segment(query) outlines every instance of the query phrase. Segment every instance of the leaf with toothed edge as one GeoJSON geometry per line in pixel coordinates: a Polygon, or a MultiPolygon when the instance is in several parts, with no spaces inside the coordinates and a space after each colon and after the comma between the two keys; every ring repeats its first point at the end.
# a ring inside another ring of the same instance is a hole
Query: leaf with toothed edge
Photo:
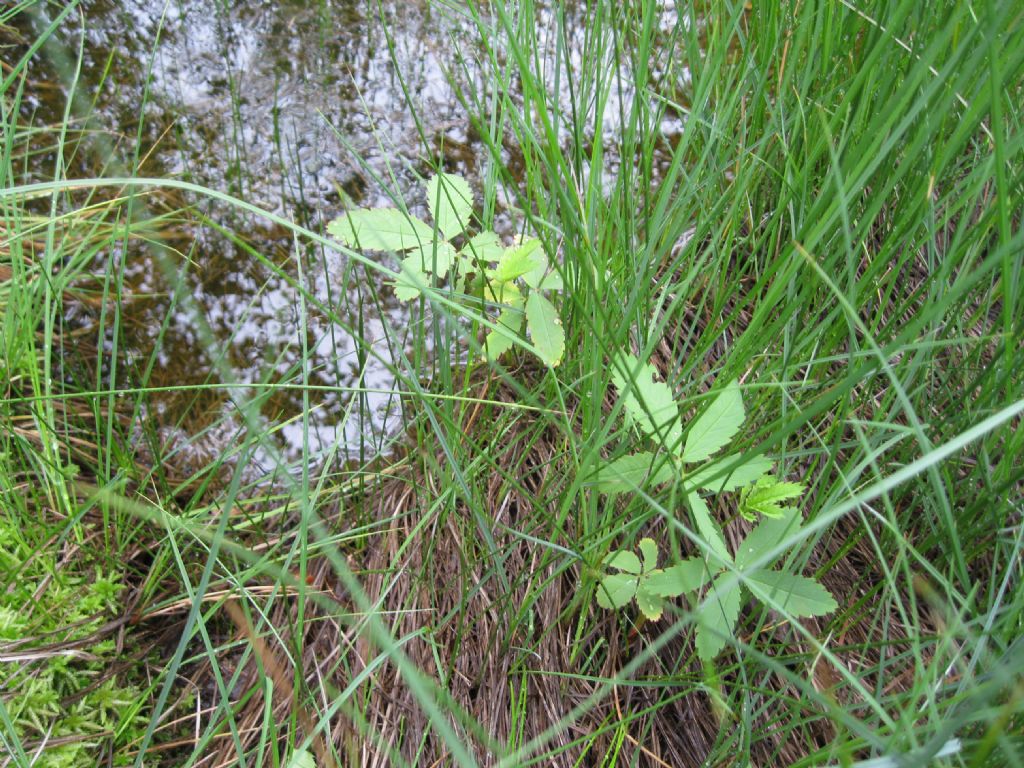
{"type": "Polygon", "coordinates": [[[633,491],[644,487],[645,482],[651,487],[670,482],[676,474],[672,464],[664,458],[659,458],[649,451],[622,456],[603,464],[598,471],[596,486],[599,491],[606,493],[633,491]],[[657,469],[653,469],[655,462],[661,462],[657,469]]]}
{"type": "Polygon", "coordinates": [[[327,227],[327,232],[349,247],[379,251],[400,252],[414,248],[429,246],[434,240],[434,231],[429,225],[397,209],[358,209],[349,212],[329,223],[327,227]]]}
{"type": "Polygon", "coordinates": [[[713,583],[697,615],[698,625],[696,635],[696,647],[698,655],[702,660],[708,662],[713,660],[727,644],[729,638],[734,636],[734,631],[742,605],[741,585],[734,582],[729,590],[725,591],[732,574],[722,574],[713,583]]]}
{"type": "Polygon", "coordinates": [[[663,439],[665,447],[675,451],[681,439],[682,432],[677,405],[671,389],[667,384],[656,380],[656,370],[652,364],[642,364],[634,355],[623,353],[612,364],[611,379],[623,400],[626,413],[639,428],[649,436],[663,439]]]}
{"type": "Polygon", "coordinates": [[[472,192],[466,180],[460,176],[446,173],[431,176],[426,185],[427,201],[432,216],[443,236],[450,239],[464,232],[470,222],[473,204],[472,192]]]}
{"type": "Polygon", "coordinates": [[[708,407],[692,424],[688,432],[682,458],[686,462],[703,461],[726,445],[739,429],[746,417],[738,383],[733,380],[715,398],[708,407]]]}
{"type": "Polygon", "coordinates": [[[749,587],[764,604],[783,611],[794,617],[808,617],[825,615],[833,612],[838,608],[838,604],[826,588],[813,579],[789,573],[777,571],[755,570],[747,574],[749,587]]]}

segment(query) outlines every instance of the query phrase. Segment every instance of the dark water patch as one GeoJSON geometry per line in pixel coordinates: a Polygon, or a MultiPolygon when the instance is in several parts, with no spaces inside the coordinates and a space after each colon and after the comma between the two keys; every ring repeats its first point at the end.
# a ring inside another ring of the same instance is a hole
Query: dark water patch
{"type": "MultiPolygon", "coordinates": [[[[60,30],[63,47],[73,53],[84,38],[80,93],[90,105],[91,126],[110,137],[111,152],[140,175],[186,179],[230,194],[317,231],[349,202],[374,207],[406,198],[413,213],[425,214],[420,186],[435,160],[479,186],[489,152],[471,126],[458,92],[482,98],[487,89],[484,49],[474,22],[465,14],[431,3],[257,2],[94,0],[60,30]]],[[[261,420],[277,445],[291,458],[337,445],[350,453],[402,428],[392,363],[411,350],[412,324],[423,321],[371,272],[347,262],[337,253],[296,243],[290,231],[216,201],[180,199],[181,217],[166,242],[178,267],[173,275],[161,268],[152,250],[130,240],[121,252],[100,254],[96,271],[123,272],[126,296],[118,346],[127,361],[121,372],[134,382],[175,391],[150,394],[147,429],[168,445],[191,444],[199,453],[215,452],[246,433],[239,415],[241,399],[259,397],[261,420]],[[186,296],[207,322],[216,341],[205,345],[194,315],[184,309],[186,296]],[[305,380],[314,387],[306,426],[300,418],[308,406],[298,385],[305,380]],[[315,301],[304,305],[294,285],[301,285],[315,301]],[[228,383],[252,388],[195,388],[228,383]],[[334,316],[318,310],[314,302],[333,308],[334,316]],[[353,401],[352,388],[365,390],[353,401]]],[[[542,5],[537,11],[538,52],[549,71],[581,69],[589,52],[582,4],[566,9],[561,41],[556,10],[542,5]]],[[[560,142],[578,151],[599,141],[606,146],[605,188],[615,181],[617,135],[634,94],[621,91],[611,82],[604,120],[579,137],[565,117],[558,126],[560,142]]],[[[49,120],[58,120],[64,104],[40,91],[26,107],[49,120]]],[[[80,153],[81,174],[118,173],[113,160],[80,153]]],[[[558,78],[558,100],[567,115],[581,107],[569,76],[558,78]]],[[[502,205],[516,190],[499,194],[495,227],[510,236],[519,222],[502,205]]],[[[659,8],[659,21],[668,35],[680,25],[673,4],[659,8]]],[[[98,322],[97,308],[82,305],[71,311],[75,323],[98,322]]],[[[505,166],[522,169],[510,136],[502,149],[505,166]]],[[[669,115],[661,126],[666,135],[681,130],[681,121],[669,115]]],[[[604,65],[610,73],[618,65],[610,52],[604,65]]]]}

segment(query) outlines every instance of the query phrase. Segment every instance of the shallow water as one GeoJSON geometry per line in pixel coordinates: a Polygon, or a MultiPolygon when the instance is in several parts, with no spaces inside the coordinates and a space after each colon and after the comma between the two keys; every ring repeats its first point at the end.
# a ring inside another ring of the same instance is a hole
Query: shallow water
{"type": "MultiPolygon", "coordinates": [[[[163,4],[139,0],[99,0],[82,5],[82,15],[62,30],[64,45],[73,50],[84,33],[83,89],[96,104],[95,122],[116,137],[115,149],[130,166],[137,130],[140,136],[141,176],[176,176],[229,193],[317,231],[343,210],[342,195],[361,205],[386,205],[390,194],[404,196],[414,213],[422,212],[420,180],[430,172],[429,157],[439,157],[447,170],[465,175],[477,189],[487,161],[486,148],[473,137],[451,79],[464,88],[483,88],[479,35],[472,20],[440,4],[179,0],[163,4]]],[[[206,200],[181,226],[181,286],[175,287],[147,249],[121,255],[128,292],[139,299],[125,304],[124,353],[141,368],[152,358],[151,386],[184,386],[225,381],[225,364],[234,383],[301,381],[303,353],[309,383],[334,390],[313,392],[308,430],[297,418],[305,408],[300,389],[279,389],[260,406],[264,427],[289,457],[301,456],[305,434],[314,455],[338,444],[343,456],[375,452],[384,436],[401,430],[401,417],[389,363],[401,359],[412,314],[369,274],[332,252],[297,245],[288,231],[206,200]],[[299,281],[319,300],[338,309],[340,323],[301,303],[291,280],[299,281]],[[214,344],[204,345],[194,317],[179,299],[186,293],[214,333],[214,344]],[[218,229],[232,230],[280,270],[270,269],[218,229]],[[353,403],[347,389],[355,385],[370,390],[353,403]]],[[[237,410],[238,398],[255,396],[259,388],[154,394],[148,416],[165,444],[212,456],[236,442],[243,431],[237,410]]],[[[543,61],[555,67],[554,13],[541,6],[537,21],[543,61]]],[[[601,138],[613,153],[619,109],[631,96],[613,90],[601,138]]],[[[568,65],[580,60],[587,41],[582,34],[567,34],[568,65]]],[[[497,227],[510,235],[513,225],[498,201],[497,227]]],[[[677,22],[672,3],[660,9],[664,29],[677,22]]],[[[667,135],[681,128],[670,120],[663,126],[667,135]]],[[[570,101],[564,77],[561,100],[570,101]]],[[[570,17],[567,28],[582,30],[570,17]]]]}

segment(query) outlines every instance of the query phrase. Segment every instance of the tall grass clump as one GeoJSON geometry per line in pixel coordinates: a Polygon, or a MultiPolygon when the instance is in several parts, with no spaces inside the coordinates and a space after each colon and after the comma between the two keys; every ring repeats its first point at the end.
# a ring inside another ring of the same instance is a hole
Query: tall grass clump
{"type": "MultiPolygon", "coordinates": [[[[65,43],[89,9],[25,3],[3,13],[16,55],[4,69],[0,265],[5,379],[0,477],[3,499],[5,594],[0,610],[0,734],[18,766],[76,744],[75,763],[206,765],[1021,765],[1021,755],[1022,351],[1024,14],[1015,2],[706,3],[667,10],[654,3],[523,3],[435,7],[451,21],[454,66],[446,73],[486,160],[472,187],[473,218],[453,249],[483,229],[536,238],[563,285],[555,300],[566,349],[555,367],[534,335],[485,361],[481,340],[501,322],[502,297],[435,278],[439,244],[400,326],[384,321],[385,345],[371,339],[363,316],[389,300],[399,273],[383,248],[329,235],[332,210],[314,227],[191,180],[143,177],[140,149],[104,138],[77,89],[82,54],[65,43]],[[679,448],[733,390],[746,417],[731,430],[725,477],[756,458],[789,484],[798,530],[771,540],[765,553],[836,600],[816,613],[763,588],[731,558],[760,532],[739,488],[695,503],[679,448]],[[201,253],[195,233],[213,228],[295,292],[296,337],[257,381],[240,377],[188,288],[201,253]],[[230,435],[217,455],[186,460],[153,426],[164,389],[152,376],[169,325],[154,329],[151,349],[128,349],[138,301],[123,277],[130,257],[153,264],[212,372],[170,387],[185,403],[180,422],[230,435]],[[316,398],[331,392],[339,424],[355,417],[374,387],[315,369],[314,317],[354,339],[360,372],[372,357],[391,370],[404,429],[353,452],[311,445],[316,398]],[[653,538],[662,566],[701,561],[723,576],[654,612],[630,602],[608,611],[599,593],[610,563],[624,563],[653,538]],[[50,67],[66,99],[60,125],[41,120],[23,102],[41,61],[50,67]],[[269,401],[295,395],[302,450],[286,457],[269,401]],[[292,239],[286,260],[261,251],[244,229],[254,221],[272,222],[292,239]],[[737,606],[711,654],[696,640],[726,603],[737,606]],[[607,469],[641,452],[649,463],[609,484],[607,469]],[[59,665],[65,689],[25,706],[59,665]],[[213,396],[213,418],[188,421],[213,396]],[[669,402],[660,410],[644,400],[645,387],[669,402]],[[658,426],[666,408],[677,431],[658,426]]],[[[426,205],[395,193],[398,158],[385,174],[364,168],[406,222],[426,205]]],[[[395,58],[395,83],[419,127],[425,120],[395,58]]],[[[422,132],[425,182],[446,161],[422,132]]]]}

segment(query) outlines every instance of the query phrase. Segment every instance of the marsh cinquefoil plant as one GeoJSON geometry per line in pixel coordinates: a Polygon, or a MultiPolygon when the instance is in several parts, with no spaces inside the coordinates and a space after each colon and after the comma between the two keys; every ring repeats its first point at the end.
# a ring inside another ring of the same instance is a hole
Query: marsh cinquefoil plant
{"type": "Polygon", "coordinates": [[[348,247],[403,254],[399,277],[392,283],[396,296],[405,302],[416,298],[431,285],[431,274],[438,282],[448,278],[457,300],[467,306],[479,306],[481,300],[494,314],[489,318],[496,325],[484,338],[484,357],[494,361],[521,339],[524,321],[534,348],[544,364],[555,367],[564,355],[565,339],[557,311],[544,292],[562,290],[561,276],[551,267],[538,239],[523,239],[503,248],[496,232],[485,230],[469,237],[474,200],[468,183],[458,175],[442,173],[432,176],[426,183],[427,201],[434,227],[398,208],[355,209],[329,223],[327,231],[348,247]]]}
{"type": "Polygon", "coordinates": [[[601,467],[597,488],[608,493],[633,490],[646,481],[653,485],[671,482],[682,466],[680,479],[696,530],[706,544],[706,556],[690,557],[666,568],[658,568],[658,545],[650,538],[639,541],[640,556],[625,550],[611,552],[603,561],[607,571],[599,581],[596,602],[605,609],[620,609],[634,599],[642,615],[653,621],[661,617],[666,600],[696,594],[708,587],[708,600],[697,618],[696,649],[701,660],[712,661],[733,634],[746,592],[770,606],[777,606],[794,618],[830,614],[838,606],[828,591],[816,580],[774,567],[783,554],[781,542],[800,540],[801,512],[788,504],[805,490],[800,483],[782,482],[770,473],[772,461],[761,455],[739,462],[733,457],[710,459],[730,442],[746,418],[738,384],[730,382],[691,425],[684,440],[678,406],[668,385],[655,379],[655,369],[630,355],[621,355],[612,380],[623,397],[626,416],[647,438],[660,438],[672,457],[662,461],[652,452],[630,453],[601,467]],[[721,531],[699,491],[720,493],[739,490],[738,512],[750,521],[761,520],[732,555],[729,551],[721,531]],[[685,467],[698,464],[692,471],[685,467]]]}

